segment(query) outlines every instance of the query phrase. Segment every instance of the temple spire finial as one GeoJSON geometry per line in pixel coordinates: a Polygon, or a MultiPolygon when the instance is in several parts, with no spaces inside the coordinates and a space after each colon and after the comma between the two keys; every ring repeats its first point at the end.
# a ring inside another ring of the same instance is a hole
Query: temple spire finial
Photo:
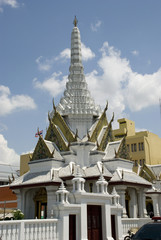
{"type": "Polygon", "coordinates": [[[77,26],[78,21],[76,17],[76,15],[73,22],[73,23],[76,28],[77,26]]]}

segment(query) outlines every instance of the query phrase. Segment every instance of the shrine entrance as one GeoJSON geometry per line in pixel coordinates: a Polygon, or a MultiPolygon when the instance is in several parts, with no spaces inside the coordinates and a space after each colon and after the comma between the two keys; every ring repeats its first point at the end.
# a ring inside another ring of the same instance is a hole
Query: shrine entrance
{"type": "Polygon", "coordinates": [[[69,215],[69,240],[76,240],[76,215],[69,215]]]}
{"type": "Polygon", "coordinates": [[[102,240],[102,219],[101,206],[97,205],[88,205],[87,208],[87,215],[88,231],[88,240],[102,240]]]}
{"type": "Polygon", "coordinates": [[[36,192],[34,199],[35,203],[35,217],[37,217],[39,219],[43,219],[47,218],[47,193],[45,188],[40,188],[40,190],[36,192]]]}

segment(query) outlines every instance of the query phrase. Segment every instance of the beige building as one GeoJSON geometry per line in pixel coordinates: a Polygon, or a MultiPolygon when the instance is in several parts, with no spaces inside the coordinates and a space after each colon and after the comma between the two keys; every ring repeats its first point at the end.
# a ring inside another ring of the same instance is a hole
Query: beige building
{"type": "Polygon", "coordinates": [[[135,166],[139,164],[138,163],[142,166],[145,163],[149,165],[152,165],[161,164],[161,138],[157,135],[148,131],[144,131],[136,132],[135,129],[135,122],[127,119],[123,118],[118,120],[119,124],[119,129],[113,130],[114,136],[115,136],[115,140],[120,139],[124,136],[127,135],[126,140],[127,147],[129,151],[130,156],[133,161],[135,161],[135,166]]]}

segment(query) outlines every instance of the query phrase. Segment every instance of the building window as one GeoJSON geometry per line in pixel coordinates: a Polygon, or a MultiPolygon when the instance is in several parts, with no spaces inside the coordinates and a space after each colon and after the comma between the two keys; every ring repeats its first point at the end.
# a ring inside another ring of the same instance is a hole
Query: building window
{"type": "Polygon", "coordinates": [[[145,163],[145,159],[140,159],[140,164],[142,167],[145,163]]]}
{"type": "Polygon", "coordinates": [[[131,144],[131,152],[135,151],[134,150],[134,146],[135,145],[131,144]]]}
{"type": "Polygon", "coordinates": [[[134,160],[134,166],[137,167],[138,165],[138,160],[134,160]]]}
{"type": "Polygon", "coordinates": [[[134,147],[134,152],[138,151],[137,150],[137,146],[135,142],[134,147]]]}
{"type": "Polygon", "coordinates": [[[139,145],[139,151],[143,151],[144,149],[144,144],[145,143],[141,142],[137,145],[139,145]]]}
{"type": "Polygon", "coordinates": [[[141,151],[141,143],[137,144],[139,145],[139,151],[141,151]]]}

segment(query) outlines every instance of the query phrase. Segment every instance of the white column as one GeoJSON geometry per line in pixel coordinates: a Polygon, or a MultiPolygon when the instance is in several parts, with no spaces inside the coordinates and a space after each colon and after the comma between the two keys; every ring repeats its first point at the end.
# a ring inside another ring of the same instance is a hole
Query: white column
{"type": "Polygon", "coordinates": [[[18,189],[14,189],[14,191],[17,197],[17,208],[21,210],[24,214],[25,215],[26,215],[25,210],[25,206],[26,202],[24,201],[26,201],[25,194],[27,190],[25,189],[20,189],[22,190],[18,189]]]}
{"type": "Polygon", "coordinates": [[[148,217],[147,214],[145,200],[145,194],[143,189],[140,189],[136,192],[138,192],[138,209],[139,207],[138,216],[139,218],[143,218],[148,217]]]}
{"type": "Polygon", "coordinates": [[[81,219],[81,234],[80,239],[83,240],[88,240],[87,227],[88,229],[87,216],[87,204],[85,203],[81,203],[81,217],[80,215],[81,219]]]}
{"type": "Polygon", "coordinates": [[[104,214],[105,220],[105,240],[113,240],[112,236],[110,235],[112,234],[111,231],[111,211],[110,206],[109,204],[105,204],[105,216],[104,214]]]}
{"type": "Polygon", "coordinates": [[[127,218],[128,216],[127,215],[125,201],[125,194],[126,186],[120,186],[116,187],[116,189],[117,192],[120,196],[120,204],[122,205],[123,209],[122,216],[123,218],[127,218]]]}
{"type": "Polygon", "coordinates": [[[159,209],[159,203],[158,199],[159,195],[157,194],[153,194],[151,195],[153,202],[153,203],[154,216],[160,216],[159,209]]]}
{"type": "Polygon", "coordinates": [[[59,224],[59,228],[60,240],[69,240],[69,214],[65,213],[62,212],[60,215],[61,220],[59,224]]]}
{"type": "Polygon", "coordinates": [[[134,188],[130,188],[129,190],[130,198],[129,207],[130,213],[130,217],[133,218],[137,218],[137,194],[134,188]]]}
{"type": "Polygon", "coordinates": [[[57,187],[55,186],[46,186],[47,196],[47,218],[51,218],[53,214],[52,211],[53,211],[53,207],[52,207],[53,205],[56,201],[56,196],[55,191],[56,193],[57,187]]]}
{"type": "Polygon", "coordinates": [[[144,188],[143,195],[143,214],[144,218],[147,218],[148,217],[146,207],[146,197],[145,190],[144,188]]]}
{"type": "Polygon", "coordinates": [[[117,217],[117,218],[115,226],[116,224],[116,232],[119,240],[120,239],[121,240],[123,235],[122,218],[121,220],[121,210],[119,211],[118,209],[116,217],[117,217]]]}

